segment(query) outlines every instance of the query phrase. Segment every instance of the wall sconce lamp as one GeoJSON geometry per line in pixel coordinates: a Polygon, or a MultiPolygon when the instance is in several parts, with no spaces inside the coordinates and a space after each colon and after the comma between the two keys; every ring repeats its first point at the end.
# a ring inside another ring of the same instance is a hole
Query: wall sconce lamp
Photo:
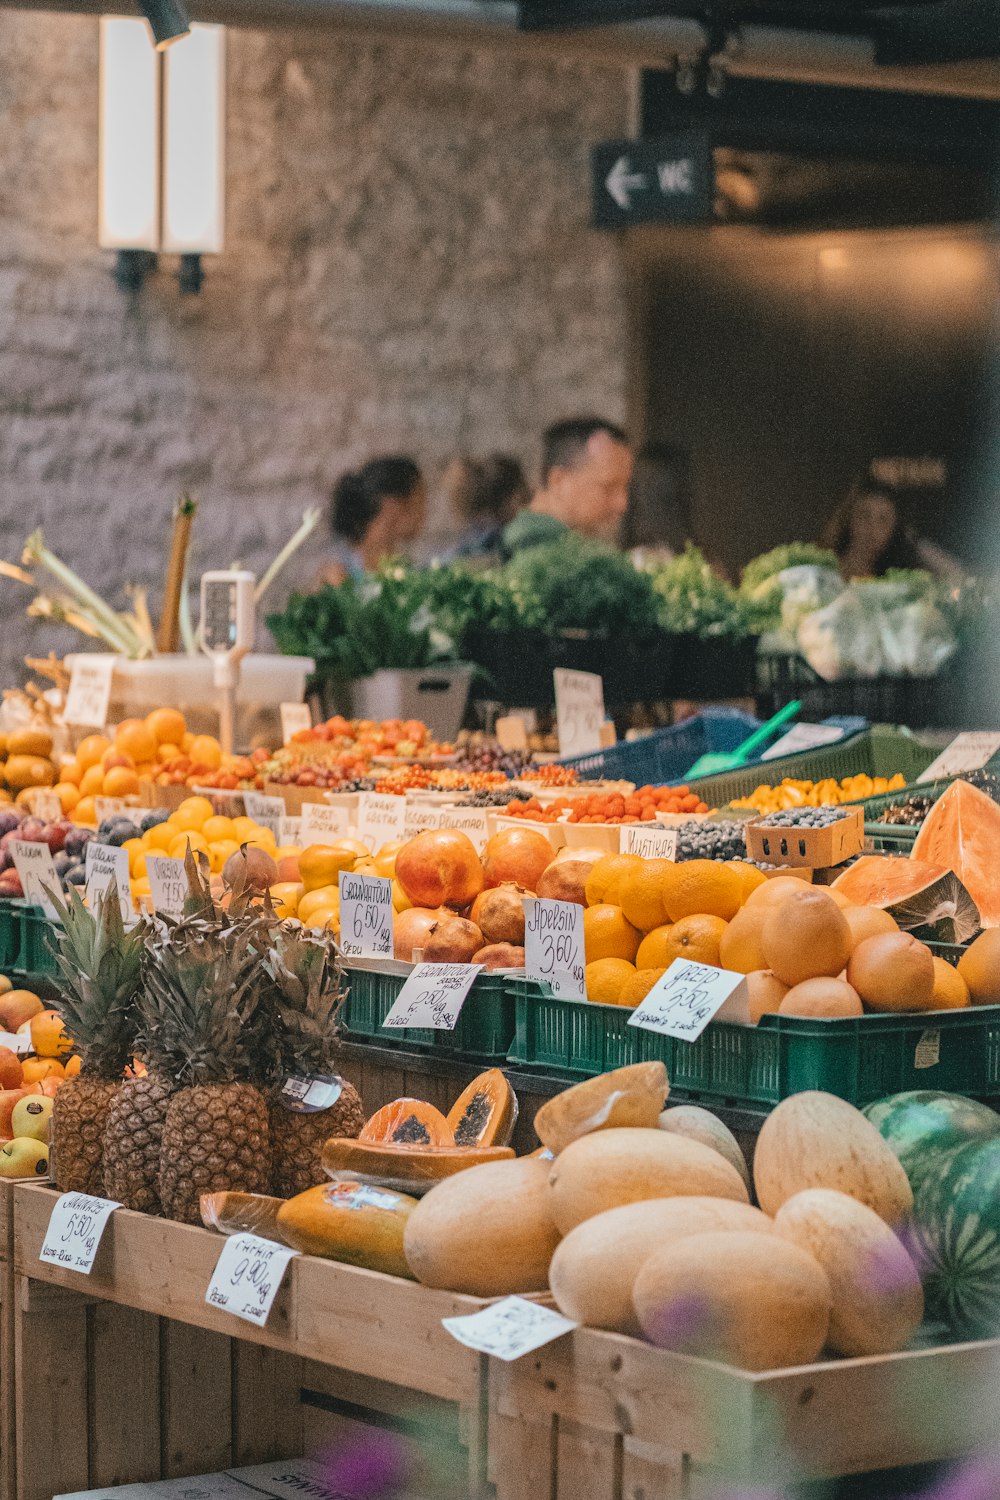
{"type": "Polygon", "coordinates": [[[198,24],[187,29],[187,17],[174,0],[144,0],[143,7],[155,40],[144,21],[105,16],[100,23],[99,245],[116,251],[115,278],[124,290],[139,291],[161,252],[179,254],[181,291],[198,292],[202,283],[201,254],[222,252],[224,227],[225,131],[225,28],[198,24]]]}

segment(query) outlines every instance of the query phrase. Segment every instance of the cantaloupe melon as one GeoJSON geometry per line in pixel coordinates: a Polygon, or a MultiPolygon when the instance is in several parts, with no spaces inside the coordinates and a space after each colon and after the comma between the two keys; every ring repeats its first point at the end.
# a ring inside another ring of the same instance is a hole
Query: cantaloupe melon
{"type": "Polygon", "coordinates": [[[655,1127],[669,1090],[665,1066],[660,1062],[648,1062],[628,1066],[579,1083],[547,1100],[537,1112],[534,1123],[537,1135],[542,1144],[557,1154],[574,1140],[590,1132],[619,1127],[655,1127]]]}
{"type": "Polygon", "coordinates": [[[404,1228],[418,1201],[408,1196],[363,1184],[346,1182],[321,1184],[287,1200],[277,1214],[278,1228],[287,1244],[301,1252],[412,1279],[403,1251],[404,1228]]]}
{"type": "Polygon", "coordinates": [[[978,906],[982,927],[1000,927],[1000,891],[996,879],[996,858],[1000,840],[1000,805],[969,782],[959,779],[952,784],[932,807],[918,833],[912,849],[912,860],[931,863],[952,870],[978,906]]]}
{"type": "Polygon", "coordinates": [[[902,930],[926,926],[934,927],[938,940],[960,943],[967,941],[980,927],[980,919],[976,903],[959,879],[950,869],[915,858],[905,859],[890,856],[870,855],[859,859],[837,878],[832,887],[857,905],[875,907],[888,911],[902,930]]]}
{"type": "Polygon", "coordinates": [[[605,1130],[574,1141],[553,1162],[550,1173],[552,1216],[562,1235],[598,1213],[633,1202],[687,1195],[717,1197],[747,1204],[749,1193],[738,1171],[715,1150],[699,1142],[665,1131],[636,1128],[605,1130]]]}
{"type": "Polygon", "coordinates": [[[552,1258],[548,1283],[561,1313],[586,1326],[634,1334],[641,1332],[633,1307],[633,1284],[643,1264],[652,1254],[682,1238],[711,1231],[737,1229],[772,1234],[775,1222],[750,1205],[720,1198],[686,1196],[632,1203],[602,1213],[581,1223],[563,1239],[552,1258]]]}
{"type": "Polygon", "coordinates": [[[560,1236],[553,1220],[548,1178],[551,1163],[539,1156],[478,1166],[438,1183],[419,1203],[407,1223],[403,1246],[412,1275],[428,1286],[487,1298],[546,1289],[549,1265],[560,1236]]]}
{"type": "Polygon", "coordinates": [[[719,1119],[708,1110],[695,1105],[679,1105],[663,1110],[658,1123],[661,1129],[693,1139],[719,1152],[739,1173],[748,1189],[751,1185],[749,1170],[743,1153],[735,1136],[719,1119]]]}
{"type": "Polygon", "coordinates": [[[823,1187],[838,1190],[869,1206],[893,1228],[903,1224],[913,1207],[913,1194],[901,1164],[874,1126],[853,1106],[832,1095],[809,1090],[785,1099],[768,1115],[757,1140],[753,1172],[758,1201],[765,1212],[774,1215],[785,1201],[807,1188],[823,1187]]]}
{"type": "Polygon", "coordinates": [[[782,1204],[773,1222],[777,1232],[815,1257],[829,1277],[832,1299],[828,1347],[845,1357],[885,1354],[903,1349],[923,1320],[924,1299],[918,1272],[899,1239],[879,1215],[855,1199],[833,1190],[818,1188],[800,1192],[782,1204]]]}
{"type": "Polygon", "coordinates": [[[812,1255],[775,1235],[735,1230],[698,1234],[673,1243],[647,1259],[636,1277],[633,1298],[637,1318],[646,1338],[662,1348],[719,1360],[753,1372],[810,1364],[819,1357],[827,1338],[832,1298],[829,1278],[812,1255]]]}

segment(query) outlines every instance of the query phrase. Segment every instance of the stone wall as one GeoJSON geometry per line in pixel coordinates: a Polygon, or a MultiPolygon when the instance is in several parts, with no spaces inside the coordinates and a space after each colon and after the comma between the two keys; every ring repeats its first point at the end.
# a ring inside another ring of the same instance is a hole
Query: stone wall
{"type": "MultiPolygon", "coordinates": [[[[15,558],[29,529],[41,524],[50,543],[97,588],[121,604],[126,581],[160,586],[173,498],[186,487],[199,497],[194,567],[242,563],[261,570],[310,504],[323,503],[338,471],[378,450],[411,451],[435,478],[455,451],[511,450],[533,464],[537,432],[548,421],[583,408],[622,417],[625,397],[625,322],[618,242],[588,230],[588,145],[625,128],[626,80],[623,72],[450,45],[361,39],[330,33],[229,31],[228,214],[225,254],[209,261],[202,295],[181,297],[169,261],[137,297],[121,294],[110,276],[110,255],[97,249],[97,21],[85,18],[0,10],[0,557],[15,558]]],[[[65,642],[65,635],[23,620],[24,589],[0,579],[0,682],[10,682],[25,652],[65,642]]],[[[437,534],[448,525],[439,500],[431,519],[437,534]]]]}

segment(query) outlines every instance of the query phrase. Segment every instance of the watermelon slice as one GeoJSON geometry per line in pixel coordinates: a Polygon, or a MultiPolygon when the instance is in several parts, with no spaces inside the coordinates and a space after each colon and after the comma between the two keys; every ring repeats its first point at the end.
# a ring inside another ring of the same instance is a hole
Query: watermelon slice
{"type": "Polygon", "coordinates": [[[869,1104],[861,1111],[877,1129],[903,1165],[915,1193],[927,1172],[933,1168],[939,1154],[970,1142],[1000,1135],[1000,1114],[978,1101],[941,1091],[924,1090],[904,1092],[869,1104]]]}
{"type": "Polygon", "coordinates": [[[1000,1135],[984,1141],[976,1141],[936,1155],[918,1190],[907,1242],[923,1278],[928,1316],[945,1322],[957,1335],[974,1338],[995,1336],[1000,1330],[1000,1135]]]}
{"type": "Polygon", "coordinates": [[[976,903],[983,927],[1000,927],[1000,881],[996,878],[997,853],[1000,848],[1000,806],[969,782],[960,779],[954,782],[932,807],[917,836],[912,851],[913,861],[926,861],[953,871],[976,903]]]}
{"type": "Polygon", "coordinates": [[[962,944],[979,931],[981,924],[977,905],[958,877],[948,867],[900,857],[873,855],[860,858],[833,882],[833,888],[857,905],[878,907],[888,911],[904,931],[927,927],[933,929],[936,940],[962,944]]]}

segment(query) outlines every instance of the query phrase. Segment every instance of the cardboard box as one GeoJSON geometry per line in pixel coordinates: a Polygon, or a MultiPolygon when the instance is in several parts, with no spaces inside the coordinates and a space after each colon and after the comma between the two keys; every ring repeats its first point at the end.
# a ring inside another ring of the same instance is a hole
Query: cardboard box
{"type": "Polygon", "coordinates": [[[748,823],[746,829],[747,852],[750,859],[760,863],[817,870],[840,865],[862,852],[864,845],[864,813],[861,807],[844,807],[837,820],[823,827],[777,825],[762,821],[748,823]]]}

